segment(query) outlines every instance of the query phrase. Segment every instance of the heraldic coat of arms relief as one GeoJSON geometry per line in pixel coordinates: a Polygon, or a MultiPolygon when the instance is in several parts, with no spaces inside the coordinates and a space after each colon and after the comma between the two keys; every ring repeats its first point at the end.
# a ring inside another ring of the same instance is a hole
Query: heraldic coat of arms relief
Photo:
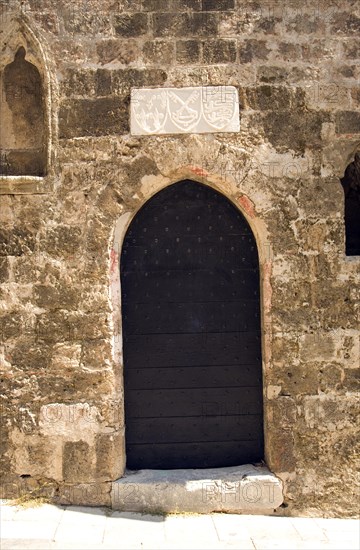
{"type": "Polygon", "coordinates": [[[131,134],[136,135],[161,134],[194,133],[237,132],[240,128],[238,94],[236,88],[232,86],[203,86],[205,87],[149,89],[133,89],[131,96],[131,134]]]}

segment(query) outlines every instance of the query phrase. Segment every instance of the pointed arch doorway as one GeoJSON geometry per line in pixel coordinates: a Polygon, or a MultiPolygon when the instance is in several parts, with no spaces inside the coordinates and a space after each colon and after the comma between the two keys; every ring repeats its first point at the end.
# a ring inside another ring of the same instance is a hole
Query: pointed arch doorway
{"type": "Polygon", "coordinates": [[[121,276],[127,469],[216,468],[256,462],[264,458],[259,263],[255,238],[245,218],[226,197],[209,187],[190,180],[185,180],[167,187],[148,200],[133,219],[125,236],[121,257],[121,276]]]}

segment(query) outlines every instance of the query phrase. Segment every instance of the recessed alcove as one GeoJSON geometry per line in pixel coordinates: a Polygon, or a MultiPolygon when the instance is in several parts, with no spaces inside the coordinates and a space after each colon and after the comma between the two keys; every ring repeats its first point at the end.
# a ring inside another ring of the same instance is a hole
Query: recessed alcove
{"type": "Polygon", "coordinates": [[[0,195],[13,194],[37,194],[47,193],[53,189],[54,181],[54,162],[56,146],[56,128],[55,107],[57,95],[57,82],[55,76],[55,69],[42,34],[24,14],[18,15],[13,13],[4,18],[3,37],[0,49],[0,195]]]}
{"type": "Polygon", "coordinates": [[[0,147],[1,151],[0,164],[0,174],[7,176],[44,176],[46,172],[46,139],[44,93],[40,72],[34,64],[26,60],[26,49],[22,46],[16,51],[13,61],[5,66],[1,76],[1,114],[0,147]]]}

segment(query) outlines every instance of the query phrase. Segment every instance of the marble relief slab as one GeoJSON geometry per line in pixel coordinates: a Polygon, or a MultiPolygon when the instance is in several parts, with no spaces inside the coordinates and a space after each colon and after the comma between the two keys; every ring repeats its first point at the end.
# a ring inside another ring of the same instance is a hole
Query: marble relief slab
{"type": "Polygon", "coordinates": [[[205,86],[203,87],[167,88],[149,89],[132,89],[131,96],[131,135],[147,135],[225,132],[238,132],[240,127],[238,91],[234,86],[205,86]]]}

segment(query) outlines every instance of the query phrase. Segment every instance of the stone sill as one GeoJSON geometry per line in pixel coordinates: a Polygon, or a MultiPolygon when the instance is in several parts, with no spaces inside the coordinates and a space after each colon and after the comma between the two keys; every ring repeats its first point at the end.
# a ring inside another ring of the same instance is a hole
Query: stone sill
{"type": "Polygon", "coordinates": [[[246,514],[270,514],[283,503],[283,491],[282,482],[266,466],[243,465],[233,467],[210,469],[147,470],[131,471],[126,471],[124,477],[112,483],[111,500],[113,510],[147,513],[160,513],[183,512],[197,513],[228,512],[246,514]]]}
{"type": "Polygon", "coordinates": [[[51,192],[52,188],[51,180],[48,176],[44,177],[30,176],[0,176],[0,195],[13,194],[45,194],[51,192]]]}

